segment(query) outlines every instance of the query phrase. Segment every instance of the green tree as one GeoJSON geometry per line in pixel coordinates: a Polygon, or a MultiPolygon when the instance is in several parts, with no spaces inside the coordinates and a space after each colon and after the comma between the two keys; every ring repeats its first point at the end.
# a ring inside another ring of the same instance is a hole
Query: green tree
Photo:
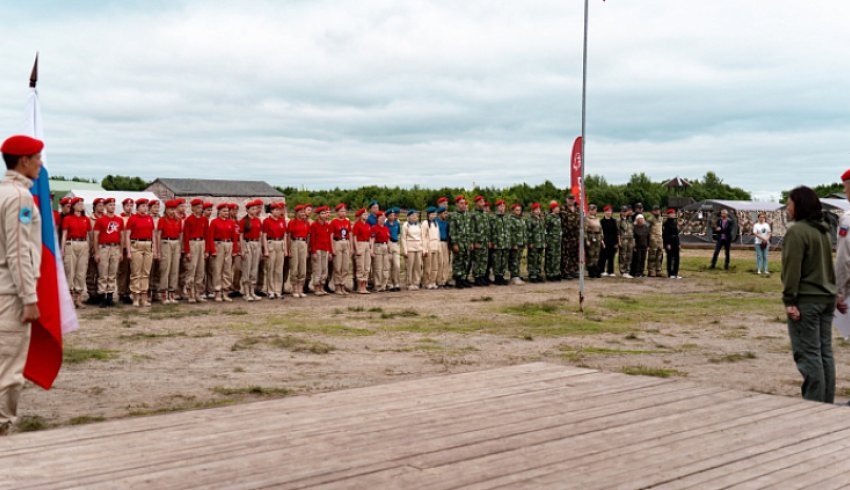
{"type": "Polygon", "coordinates": [[[119,176],[108,175],[101,180],[101,185],[105,190],[114,191],[144,191],[150,184],[139,177],[119,176]]]}

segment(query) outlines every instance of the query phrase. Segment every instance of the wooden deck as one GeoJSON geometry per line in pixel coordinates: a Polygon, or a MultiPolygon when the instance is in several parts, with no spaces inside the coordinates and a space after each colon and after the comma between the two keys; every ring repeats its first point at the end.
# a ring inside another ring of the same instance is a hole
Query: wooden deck
{"type": "Polygon", "coordinates": [[[301,488],[314,487],[371,489],[376,488],[661,488],[836,488],[850,486],[850,409],[780,397],[739,392],[677,380],[639,377],[540,363],[307,396],[73,427],[0,438],[0,488],[301,488]]]}

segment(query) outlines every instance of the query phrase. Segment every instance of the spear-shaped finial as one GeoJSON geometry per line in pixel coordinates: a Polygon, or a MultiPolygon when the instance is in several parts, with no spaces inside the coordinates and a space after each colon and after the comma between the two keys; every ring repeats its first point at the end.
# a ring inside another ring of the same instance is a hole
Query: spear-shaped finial
{"type": "Polygon", "coordinates": [[[30,86],[31,88],[35,88],[38,80],[38,54],[37,52],[33,68],[31,73],[30,80],[30,86]]]}

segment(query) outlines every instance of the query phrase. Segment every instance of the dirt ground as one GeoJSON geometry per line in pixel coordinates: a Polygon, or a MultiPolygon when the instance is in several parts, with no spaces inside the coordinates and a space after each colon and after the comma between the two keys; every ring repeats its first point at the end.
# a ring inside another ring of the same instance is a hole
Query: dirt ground
{"type": "MultiPolygon", "coordinates": [[[[91,307],[80,311],[81,329],[66,338],[66,362],[53,390],[46,392],[28,384],[21,399],[21,431],[243,402],[269,397],[296,396],[422,377],[538,361],[585,366],[605,370],[664,377],[680,376],[699,383],[798,397],[800,378],[792,361],[781,302],[779,273],[767,278],[754,275],[753,251],[735,252],[731,272],[706,270],[709,251],[688,251],[683,256],[683,280],[606,278],[588,281],[584,313],[578,312],[578,281],[516,286],[320,297],[221,304],[155,306],[145,311],[124,306],[106,310],[91,307]]],[[[840,399],[850,396],[850,344],[835,339],[840,399]]],[[[771,254],[771,269],[778,272],[779,255],[771,254]]]]}

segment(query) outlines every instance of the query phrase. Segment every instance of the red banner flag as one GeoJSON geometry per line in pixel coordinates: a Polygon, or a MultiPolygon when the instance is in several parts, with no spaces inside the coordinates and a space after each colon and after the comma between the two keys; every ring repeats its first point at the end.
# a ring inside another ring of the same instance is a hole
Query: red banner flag
{"type": "Polygon", "coordinates": [[[580,136],[575,139],[572,151],[571,166],[571,193],[576,199],[577,205],[582,206],[586,210],[586,205],[582,202],[583,179],[582,142],[582,137],[580,136]]]}

